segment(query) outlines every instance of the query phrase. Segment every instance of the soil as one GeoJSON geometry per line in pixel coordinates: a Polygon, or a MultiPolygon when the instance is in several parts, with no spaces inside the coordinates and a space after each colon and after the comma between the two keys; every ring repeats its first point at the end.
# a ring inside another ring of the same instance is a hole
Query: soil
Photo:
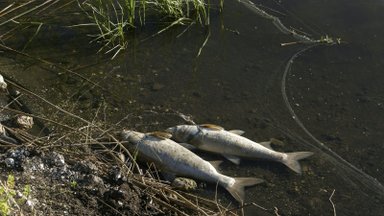
{"type": "Polygon", "coordinates": [[[0,215],[176,215],[190,215],[221,211],[222,206],[210,201],[206,201],[204,206],[193,203],[192,198],[197,202],[202,202],[202,198],[176,191],[168,183],[161,181],[159,177],[154,177],[151,170],[143,170],[127,156],[116,150],[109,149],[103,144],[114,141],[106,138],[93,139],[94,131],[88,130],[89,142],[79,143],[83,135],[81,129],[72,133],[68,130],[56,130],[53,134],[52,130],[47,130],[36,124],[33,128],[19,128],[14,122],[13,118],[18,117],[11,112],[25,112],[12,104],[16,101],[23,103],[17,99],[12,101],[9,97],[12,102],[3,104],[11,104],[5,108],[12,111],[2,118],[1,126],[5,129],[0,138],[0,167],[1,171],[0,182],[0,215]],[[137,172],[133,172],[135,166],[137,172]]]}
{"type": "Polygon", "coordinates": [[[14,176],[15,182],[14,190],[18,193],[22,193],[28,184],[30,188],[30,192],[24,200],[17,206],[11,206],[15,212],[31,213],[35,215],[136,215],[153,215],[157,212],[156,208],[148,202],[142,202],[147,199],[145,194],[141,193],[138,187],[133,185],[129,178],[124,177],[117,166],[102,164],[95,158],[90,155],[81,159],[63,155],[54,151],[46,150],[42,151],[35,148],[21,146],[16,148],[2,148],[1,163],[2,182],[5,182],[10,175],[14,176]]]}

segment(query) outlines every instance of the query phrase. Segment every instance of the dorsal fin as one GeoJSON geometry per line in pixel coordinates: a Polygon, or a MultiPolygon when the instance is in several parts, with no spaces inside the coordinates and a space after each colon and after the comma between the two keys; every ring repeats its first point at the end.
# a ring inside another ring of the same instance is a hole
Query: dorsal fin
{"type": "Polygon", "coordinates": [[[152,132],[146,134],[160,139],[168,139],[172,137],[172,134],[165,132],[159,131],[156,131],[152,132]]]}
{"type": "Polygon", "coordinates": [[[224,157],[233,163],[237,165],[239,165],[241,160],[239,157],[233,155],[223,154],[222,154],[224,157]]]}
{"type": "Polygon", "coordinates": [[[259,144],[271,150],[274,150],[271,145],[272,142],[270,141],[267,141],[263,142],[259,142],[259,144]]]}
{"type": "Polygon", "coordinates": [[[198,126],[200,126],[200,127],[208,129],[217,130],[224,130],[224,128],[220,126],[212,124],[202,124],[198,126]]]}
{"type": "Polygon", "coordinates": [[[222,163],[224,161],[217,160],[215,161],[208,161],[215,169],[219,169],[219,167],[222,163]]]}

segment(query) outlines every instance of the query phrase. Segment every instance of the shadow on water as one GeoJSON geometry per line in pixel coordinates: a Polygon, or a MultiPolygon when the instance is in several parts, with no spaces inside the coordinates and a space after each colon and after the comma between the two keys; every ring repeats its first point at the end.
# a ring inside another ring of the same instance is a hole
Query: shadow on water
{"type": "MultiPolygon", "coordinates": [[[[384,163],[380,156],[384,153],[383,134],[384,107],[382,61],[384,57],[382,21],[384,18],[382,1],[319,1],[279,3],[268,1],[254,3],[266,5],[265,9],[277,16],[288,26],[294,26],[296,30],[310,33],[314,39],[328,34],[343,38],[346,43],[336,46],[315,46],[296,57],[284,77],[288,60],[307,46],[301,45],[281,46],[279,44],[295,40],[290,36],[283,34],[270,22],[237,2],[227,0],[223,14],[213,13],[211,18],[210,39],[197,59],[196,55],[208,32],[194,26],[180,37],[175,37],[185,29],[179,27],[137,45],[132,45],[130,50],[111,61],[106,56],[96,55],[97,45],[88,43],[88,39],[75,30],[64,28],[59,30],[48,27],[26,48],[26,52],[59,64],[98,83],[102,88],[97,87],[77,77],[68,76],[62,70],[37,61],[16,55],[2,59],[1,71],[29,88],[61,106],[90,117],[101,103],[106,103],[108,107],[105,119],[113,124],[126,117],[119,125],[146,131],[163,129],[169,126],[185,123],[175,112],[190,114],[196,123],[215,123],[229,129],[240,129],[246,131],[246,137],[259,141],[266,141],[273,137],[284,141],[285,145],[275,147],[281,151],[311,150],[317,152],[314,156],[302,162],[303,175],[298,176],[280,164],[261,161],[245,161],[238,167],[226,162],[220,167],[223,173],[234,176],[255,176],[265,179],[267,184],[246,189],[246,202],[254,202],[268,209],[276,207],[280,215],[330,215],[334,213],[330,200],[331,194],[338,215],[381,215],[384,209],[383,172],[384,163]],[[60,32],[54,38],[51,32],[60,32]]],[[[245,208],[246,215],[267,214],[264,210],[254,206],[245,208]]],[[[144,28],[135,32],[136,41],[146,38],[152,30],[144,28]]],[[[233,202],[224,190],[219,190],[220,201],[233,202]]],[[[207,187],[206,196],[214,198],[215,187],[207,187]]]]}

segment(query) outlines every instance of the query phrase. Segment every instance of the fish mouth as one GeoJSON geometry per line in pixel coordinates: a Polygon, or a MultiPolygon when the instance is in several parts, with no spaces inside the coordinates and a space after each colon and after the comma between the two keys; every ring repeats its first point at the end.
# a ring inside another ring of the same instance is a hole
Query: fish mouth
{"type": "Polygon", "coordinates": [[[138,132],[126,129],[124,129],[120,134],[121,139],[127,141],[132,137],[139,134],[138,132]]]}
{"type": "Polygon", "coordinates": [[[176,127],[170,127],[166,129],[165,132],[172,134],[174,134],[176,130],[176,127]]]}
{"type": "Polygon", "coordinates": [[[130,130],[128,130],[124,129],[124,130],[119,133],[121,134],[119,134],[121,139],[124,140],[128,140],[128,139],[130,136],[132,131],[130,130]]]}

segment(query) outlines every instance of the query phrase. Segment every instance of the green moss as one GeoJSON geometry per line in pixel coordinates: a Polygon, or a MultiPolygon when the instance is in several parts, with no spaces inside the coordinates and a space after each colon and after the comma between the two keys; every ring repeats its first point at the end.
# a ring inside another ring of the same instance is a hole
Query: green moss
{"type": "Polygon", "coordinates": [[[23,190],[22,197],[16,197],[17,191],[16,187],[15,179],[14,175],[10,174],[9,174],[6,182],[0,181],[0,215],[9,215],[14,208],[18,205],[22,205],[26,202],[28,198],[31,193],[31,189],[30,185],[24,185],[23,190]]]}

